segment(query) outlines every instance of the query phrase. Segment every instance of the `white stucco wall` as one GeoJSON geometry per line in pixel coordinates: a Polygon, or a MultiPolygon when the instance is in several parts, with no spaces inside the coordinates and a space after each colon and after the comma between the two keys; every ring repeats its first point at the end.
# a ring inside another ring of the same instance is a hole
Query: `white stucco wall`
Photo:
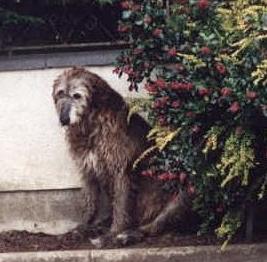
{"type": "MultiPolygon", "coordinates": [[[[51,95],[53,80],[65,69],[46,69],[41,70],[6,72],[0,72],[0,161],[1,165],[0,172],[0,191],[25,190],[37,190],[74,188],[81,186],[79,175],[73,163],[68,154],[64,139],[63,131],[60,127],[56,115],[51,95]]],[[[144,96],[144,93],[129,93],[127,88],[128,84],[125,79],[119,79],[112,72],[113,68],[110,65],[105,67],[90,67],[89,69],[104,78],[112,87],[125,96],[133,96],[137,97],[144,96]]]]}

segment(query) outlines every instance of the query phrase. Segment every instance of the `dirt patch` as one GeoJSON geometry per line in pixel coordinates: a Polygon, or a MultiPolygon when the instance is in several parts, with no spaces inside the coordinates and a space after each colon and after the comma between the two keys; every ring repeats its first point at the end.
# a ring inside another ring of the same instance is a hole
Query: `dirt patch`
{"type": "MultiPolygon", "coordinates": [[[[42,233],[35,234],[24,231],[11,231],[0,234],[0,252],[34,251],[62,250],[85,249],[91,249],[95,248],[91,244],[89,238],[82,234],[76,233],[69,233],[62,235],[55,236],[51,235],[47,235],[42,233]]],[[[194,235],[186,236],[180,236],[172,234],[167,234],[160,237],[152,237],[146,238],[141,242],[130,247],[146,247],[181,246],[196,245],[200,245],[219,244],[215,237],[208,236],[204,237],[198,237],[194,235]]],[[[115,246],[109,245],[108,248],[111,248],[115,246]]]]}
{"type": "MultiPolygon", "coordinates": [[[[78,249],[91,249],[95,248],[91,245],[88,234],[83,233],[76,231],[62,235],[55,236],[41,233],[35,234],[24,231],[11,231],[0,234],[0,253],[7,252],[30,251],[73,250],[78,249]]],[[[131,246],[132,248],[149,247],[183,246],[214,245],[219,245],[222,243],[217,240],[215,236],[178,235],[176,234],[166,234],[159,237],[149,237],[145,238],[142,242],[131,246]]],[[[263,236],[257,236],[256,242],[267,242],[267,236],[266,234],[263,236]]],[[[239,239],[234,242],[243,243],[245,242],[239,239]]],[[[110,245],[106,248],[114,248],[115,246],[110,245]]]]}

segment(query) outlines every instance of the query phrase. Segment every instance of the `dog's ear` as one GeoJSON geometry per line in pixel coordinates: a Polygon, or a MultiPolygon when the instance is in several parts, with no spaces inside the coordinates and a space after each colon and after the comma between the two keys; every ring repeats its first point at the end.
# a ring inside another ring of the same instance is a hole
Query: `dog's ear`
{"type": "Polygon", "coordinates": [[[94,74],[92,78],[91,79],[90,78],[93,91],[92,98],[92,105],[96,108],[104,108],[109,109],[113,111],[117,111],[122,110],[124,106],[125,108],[125,103],[122,97],[109,86],[108,83],[101,78],[95,75],[94,74]]]}
{"type": "Polygon", "coordinates": [[[54,100],[55,98],[55,94],[56,90],[60,83],[60,77],[58,77],[54,80],[52,88],[52,96],[54,100]]]}

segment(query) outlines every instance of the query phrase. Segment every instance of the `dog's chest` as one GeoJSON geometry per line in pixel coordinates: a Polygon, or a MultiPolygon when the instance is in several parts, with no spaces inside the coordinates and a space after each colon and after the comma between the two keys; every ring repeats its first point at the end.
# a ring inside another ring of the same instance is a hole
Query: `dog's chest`
{"type": "Polygon", "coordinates": [[[76,162],[78,162],[78,165],[83,172],[94,172],[95,174],[99,173],[100,169],[99,163],[99,159],[96,153],[92,151],[87,151],[89,152],[84,153],[80,158],[76,159],[76,162]]]}

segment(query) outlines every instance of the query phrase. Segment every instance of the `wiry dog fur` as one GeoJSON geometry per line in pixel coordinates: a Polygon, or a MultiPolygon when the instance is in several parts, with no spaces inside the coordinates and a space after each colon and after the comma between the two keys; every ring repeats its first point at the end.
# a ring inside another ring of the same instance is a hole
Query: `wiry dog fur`
{"type": "Polygon", "coordinates": [[[149,130],[148,124],[137,114],[132,115],[130,121],[127,122],[128,108],[122,97],[116,92],[100,77],[82,68],[76,68],[66,71],[55,80],[53,88],[53,98],[62,125],[66,126],[66,136],[72,156],[75,160],[83,175],[88,194],[88,221],[93,221],[99,208],[99,195],[101,190],[105,190],[112,207],[112,222],[110,232],[117,238],[125,238],[128,234],[119,234],[133,228],[147,234],[156,234],[161,232],[168,223],[175,223],[183,218],[188,209],[188,202],[182,193],[170,201],[170,196],[163,192],[157,181],[139,176],[132,171],[132,164],[148,146],[146,136],[149,130]]]}

